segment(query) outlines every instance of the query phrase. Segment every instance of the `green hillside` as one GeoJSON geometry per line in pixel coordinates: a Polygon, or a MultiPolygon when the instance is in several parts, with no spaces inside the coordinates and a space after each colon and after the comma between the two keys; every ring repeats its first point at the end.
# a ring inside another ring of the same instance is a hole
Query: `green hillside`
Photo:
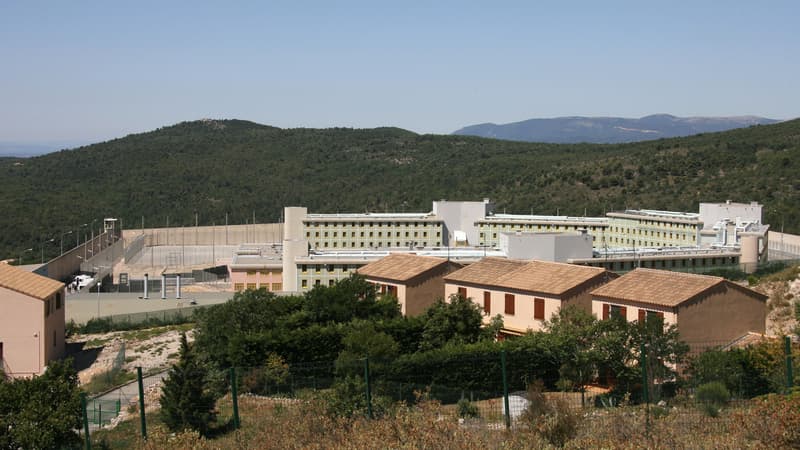
{"type": "MultiPolygon", "coordinates": [[[[126,227],[139,227],[144,214],[146,226],[163,226],[168,215],[172,226],[193,225],[196,211],[201,224],[223,223],[227,211],[231,223],[243,223],[255,214],[258,222],[278,221],[283,205],[304,205],[316,212],[359,211],[429,211],[432,199],[473,200],[489,197],[497,202],[499,212],[594,215],[627,207],[696,211],[699,201],[755,200],[765,204],[765,221],[778,228],[783,220],[787,231],[800,232],[800,120],[704,135],[619,145],[565,145],[512,142],[462,136],[419,135],[396,128],[363,129],[281,129],[238,120],[188,122],[102,143],[28,159],[0,158],[0,225],[5,231],[0,238],[0,258],[17,256],[21,249],[39,247],[42,237],[58,239],[61,233],[95,218],[118,217],[126,227]]],[[[49,254],[59,250],[51,244],[49,254]]]]}

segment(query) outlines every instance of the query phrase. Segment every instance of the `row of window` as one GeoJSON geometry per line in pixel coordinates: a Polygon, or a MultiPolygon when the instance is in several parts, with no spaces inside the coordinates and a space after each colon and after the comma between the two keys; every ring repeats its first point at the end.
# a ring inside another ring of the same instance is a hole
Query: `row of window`
{"type": "MultiPolygon", "coordinates": [[[[607,320],[612,317],[619,317],[627,321],[627,307],[623,306],[607,304],[603,304],[602,309],[602,320],[607,320]]],[[[664,318],[664,313],[640,308],[638,311],[637,320],[641,322],[654,319],[655,317],[664,318]]]]}
{"type": "Polygon", "coordinates": [[[660,260],[613,261],[599,260],[590,264],[599,267],[604,267],[609,270],[613,271],[618,270],[628,270],[637,267],[658,269],[677,268],[687,268],[734,265],[739,261],[738,257],[733,256],[731,257],[720,257],[704,258],[682,259],[660,260]]]}
{"type": "MultiPolygon", "coordinates": [[[[384,242],[380,241],[376,243],[374,242],[367,242],[361,241],[359,242],[350,242],[350,248],[384,248],[384,242]]],[[[314,242],[312,246],[316,249],[321,248],[338,248],[340,243],[336,241],[331,242],[327,241],[320,242],[314,242]]],[[[406,247],[417,246],[422,243],[415,241],[404,241],[401,246],[401,241],[396,241],[394,247],[406,247]]],[[[426,245],[441,246],[441,242],[439,241],[434,242],[422,242],[426,245]]],[[[341,248],[348,248],[348,242],[341,242],[341,248]]],[[[392,247],[393,242],[390,241],[385,243],[387,247],[392,247]]]]}
{"type": "Polygon", "coordinates": [[[271,292],[275,292],[282,291],[282,283],[263,283],[259,284],[255,283],[234,283],[234,291],[239,292],[246,290],[255,290],[261,288],[266,289],[271,292]]]}
{"type": "MultiPolygon", "coordinates": [[[[335,238],[339,237],[336,231],[330,233],[326,231],[322,233],[324,238],[331,237],[335,238]],[[332,233],[332,236],[328,235],[332,233]]],[[[412,232],[406,231],[404,233],[404,237],[411,237],[412,232]]],[[[320,237],[320,231],[314,231],[314,237],[320,237]]],[[[358,236],[362,238],[365,237],[365,231],[361,231],[358,236]]],[[[369,237],[374,237],[374,231],[369,231],[367,235],[369,237]]],[[[383,231],[377,231],[377,237],[383,237],[383,231]]],[[[386,231],[386,237],[392,237],[392,231],[386,231]]],[[[419,237],[419,231],[413,231],[413,237],[419,237]]],[[[428,232],[426,231],[422,231],[422,237],[428,237],[428,232]]],[[[344,238],[348,237],[346,231],[343,231],[341,237],[344,238]]],[[[356,231],[350,232],[350,237],[356,237],[356,231]]],[[[401,231],[395,232],[395,237],[401,237],[401,231]]],[[[311,237],[311,231],[306,231],[306,237],[311,237]]],[[[441,232],[437,230],[436,237],[441,237],[441,232]]]]}
{"type": "Polygon", "coordinates": [[[400,227],[419,227],[420,225],[426,227],[437,226],[441,226],[441,222],[372,222],[361,221],[357,222],[312,222],[306,223],[306,227],[334,227],[332,228],[341,227],[341,228],[348,227],[357,227],[361,228],[366,227],[393,227],[391,226],[400,227]]]}
{"type": "Polygon", "coordinates": [[[491,229],[496,228],[504,229],[508,228],[511,229],[517,228],[518,229],[530,229],[545,230],[549,230],[553,229],[558,230],[562,228],[566,230],[588,229],[595,232],[598,229],[602,230],[606,228],[605,226],[583,225],[569,225],[533,224],[491,224],[489,225],[485,225],[480,228],[485,228],[491,229]]]}
{"type": "Polygon", "coordinates": [[[52,297],[45,300],[44,305],[44,316],[47,317],[51,314],[58,310],[62,308],[63,304],[62,299],[62,294],[59,292],[52,297]]]}
{"type": "MultiPolygon", "coordinates": [[[[545,300],[542,298],[534,298],[534,320],[545,320],[545,300]]],[[[515,313],[516,300],[515,295],[506,293],[504,296],[504,314],[513,316],[515,313]]],[[[483,310],[486,315],[492,315],[491,304],[491,291],[483,291],[483,310]]],[[[458,294],[462,297],[467,298],[467,289],[464,287],[458,287],[458,294]]]]}
{"type": "Polygon", "coordinates": [[[313,271],[318,274],[322,272],[323,270],[327,272],[335,272],[336,270],[340,270],[343,272],[347,272],[351,270],[355,270],[360,266],[353,264],[352,265],[346,264],[318,264],[314,265],[302,264],[300,268],[302,273],[304,274],[308,273],[310,267],[313,268],[313,271]]]}
{"type": "MultiPolygon", "coordinates": [[[[309,285],[309,280],[307,279],[302,279],[301,282],[301,287],[304,289],[308,289],[309,285]]],[[[334,286],[336,280],[332,279],[328,279],[328,286],[330,287],[334,286]]],[[[318,286],[322,285],[322,283],[320,279],[316,279],[315,281],[314,279],[314,286],[318,286]]]]}

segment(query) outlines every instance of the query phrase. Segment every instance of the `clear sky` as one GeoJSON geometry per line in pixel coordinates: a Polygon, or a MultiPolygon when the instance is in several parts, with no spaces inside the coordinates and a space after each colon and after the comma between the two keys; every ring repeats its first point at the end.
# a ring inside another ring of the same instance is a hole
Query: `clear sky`
{"type": "Polygon", "coordinates": [[[800,1],[533,1],[507,2],[391,1],[250,2],[218,1],[4,1],[0,2],[0,141],[31,142],[94,142],[200,118],[238,118],[281,127],[357,127],[396,126],[423,133],[448,133],[470,124],[573,115],[638,117],[658,112],[679,115],[758,115],[780,119],[800,117],[800,1]]]}

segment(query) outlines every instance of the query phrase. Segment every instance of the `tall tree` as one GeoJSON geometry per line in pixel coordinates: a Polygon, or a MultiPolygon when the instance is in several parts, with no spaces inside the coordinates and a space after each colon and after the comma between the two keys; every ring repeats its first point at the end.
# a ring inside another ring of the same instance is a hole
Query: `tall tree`
{"type": "Polygon", "coordinates": [[[179,360],[171,369],[162,389],[162,394],[160,399],[162,419],[169,429],[173,431],[179,431],[187,429],[193,429],[205,436],[208,432],[210,424],[215,418],[215,397],[212,391],[208,389],[207,376],[207,370],[197,358],[184,333],[181,337],[179,360]]]}

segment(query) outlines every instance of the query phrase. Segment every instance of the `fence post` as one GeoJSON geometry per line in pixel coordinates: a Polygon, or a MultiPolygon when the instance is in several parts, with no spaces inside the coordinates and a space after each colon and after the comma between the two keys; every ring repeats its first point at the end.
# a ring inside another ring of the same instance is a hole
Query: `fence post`
{"type": "Polygon", "coordinates": [[[85,446],[86,450],[91,450],[91,442],[90,438],[88,417],[87,410],[87,402],[86,393],[81,392],[80,396],[81,400],[81,404],[83,416],[84,433],[85,441],[85,446]]]}
{"type": "Polygon", "coordinates": [[[787,378],[786,380],[787,390],[791,390],[793,387],[793,363],[792,359],[791,336],[785,336],[785,346],[786,368],[787,378]]]}
{"type": "Polygon", "coordinates": [[[501,364],[503,387],[503,392],[505,412],[505,424],[506,428],[510,428],[511,424],[510,415],[509,401],[508,384],[507,379],[506,356],[506,352],[504,348],[501,352],[501,364]]]}
{"type": "Polygon", "coordinates": [[[239,429],[240,425],[240,422],[238,406],[238,392],[237,385],[238,381],[235,367],[230,367],[231,388],[233,407],[233,419],[234,429],[239,429]]]}
{"type": "Polygon", "coordinates": [[[643,399],[645,404],[646,426],[646,432],[649,436],[650,423],[649,418],[649,384],[648,380],[647,367],[646,344],[642,343],[640,347],[640,363],[642,374],[642,379],[643,399]]]}
{"type": "Polygon", "coordinates": [[[144,391],[143,386],[142,371],[141,367],[137,367],[137,375],[138,383],[139,399],[140,417],[141,431],[143,440],[147,440],[146,420],[145,413],[144,391]]]}
{"type": "Polygon", "coordinates": [[[371,385],[369,375],[369,360],[366,356],[364,360],[365,382],[365,391],[367,406],[367,412],[368,418],[372,419],[373,415],[371,397],[371,385]]]}

